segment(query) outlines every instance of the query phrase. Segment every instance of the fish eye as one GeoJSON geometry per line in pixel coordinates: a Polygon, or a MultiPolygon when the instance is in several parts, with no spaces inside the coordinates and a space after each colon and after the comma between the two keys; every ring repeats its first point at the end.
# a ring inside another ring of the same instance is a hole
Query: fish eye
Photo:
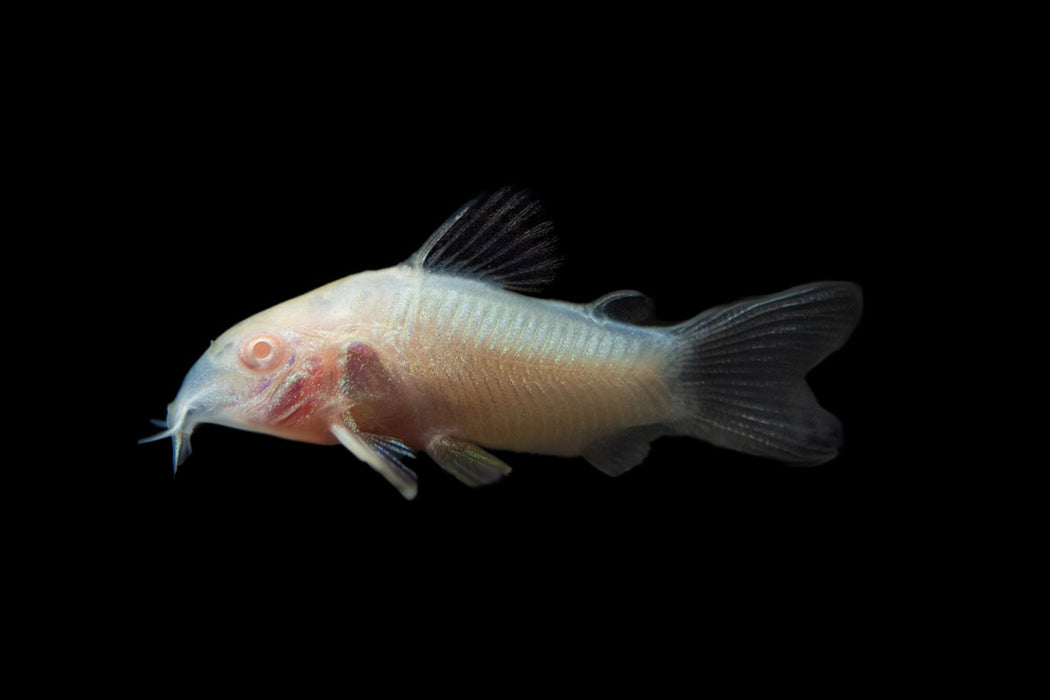
{"type": "Polygon", "coordinates": [[[272,346],[268,341],[261,339],[252,345],[251,353],[256,359],[263,360],[270,356],[273,350],[272,346]]]}
{"type": "Polygon", "coordinates": [[[269,336],[256,336],[244,343],[240,352],[240,360],[247,367],[253,369],[267,369],[274,365],[279,358],[279,341],[269,336]]]}

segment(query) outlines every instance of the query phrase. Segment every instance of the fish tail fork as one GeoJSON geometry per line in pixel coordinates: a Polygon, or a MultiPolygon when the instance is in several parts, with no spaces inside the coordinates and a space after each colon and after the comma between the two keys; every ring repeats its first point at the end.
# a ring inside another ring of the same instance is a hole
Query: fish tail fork
{"type": "Polygon", "coordinates": [[[741,452],[775,459],[788,464],[817,465],[834,458],[842,444],[841,421],[820,406],[805,380],[806,374],[847,340],[859,320],[862,306],[860,287],[844,282],[819,282],[711,309],[671,330],[679,345],[667,384],[678,389],[675,431],[741,452]]]}

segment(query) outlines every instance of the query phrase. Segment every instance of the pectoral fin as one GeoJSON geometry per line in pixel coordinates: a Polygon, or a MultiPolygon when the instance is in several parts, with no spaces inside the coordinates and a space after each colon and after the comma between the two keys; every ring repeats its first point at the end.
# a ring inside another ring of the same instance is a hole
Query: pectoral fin
{"type": "Polygon", "coordinates": [[[417,494],[417,475],[401,463],[399,457],[414,456],[413,451],[401,442],[390,437],[354,431],[344,425],[336,423],[331,426],[332,433],[340,443],[359,459],[369,465],[395,486],[406,499],[412,500],[417,494]]]}
{"type": "Polygon", "coordinates": [[[494,483],[508,474],[512,470],[509,466],[474,443],[448,436],[441,436],[433,439],[427,444],[426,453],[443,468],[462,482],[472,487],[494,483]]]}

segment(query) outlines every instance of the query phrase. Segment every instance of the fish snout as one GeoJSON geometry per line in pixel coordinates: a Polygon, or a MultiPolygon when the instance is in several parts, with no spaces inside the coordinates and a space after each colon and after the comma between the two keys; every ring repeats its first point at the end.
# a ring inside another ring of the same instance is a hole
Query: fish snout
{"type": "Polygon", "coordinates": [[[154,421],[158,426],[167,427],[164,431],[138,441],[142,443],[155,441],[170,437],[173,442],[173,464],[175,471],[187,459],[191,451],[190,437],[197,424],[215,421],[215,417],[237,399],[227,388],[215,363],[206,353],[191,368],[184,379],[175,399],[167,406],[166,422],[154,421]]]}
{"type": "Polygon", "coordinates": [[[171,438],[173,442],[173,468],[174,472],[186,460],[191,451],[190,437],[195,426],[199,421],[191,417],[194,412],[192,408],[180,405],[177,400],[169,404],[166,421],[152,421],[155,425],[167,428],[161,432],[139,440],[140,444],[171,438]]]}
{"type": "Polygon", "coordinates": [[[199,412],[191,406],[179,404],[177,399],[168,406],[167,422],[173,442],[173,465],[176,470],[188,457],[191,451],[190,437],[195,427],[199,421],[195,417],[199,412]]]}

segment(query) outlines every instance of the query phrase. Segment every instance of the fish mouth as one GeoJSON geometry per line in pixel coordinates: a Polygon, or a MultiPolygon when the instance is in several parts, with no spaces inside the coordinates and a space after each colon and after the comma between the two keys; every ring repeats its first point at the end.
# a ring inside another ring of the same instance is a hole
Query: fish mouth
{"type": "Polygon", "coordinates": [[[168,408],[167,421],[154,420],[150,421],[155,425],[166,429],[158,433],[139,440],[138,444],[148,443],[165,439],[170,437],[173,442],[173,474],[177,472],[178,467],[182,465],[191,453],[190,437],[197,421],[190,417],[195,411],[190,407],[182,407],[173,402],[168,408]]]}
{"type": "Polygon", "coordinates": [[[173,401],[167,405],[166,421],[152,421],[155,425],[166,429],[159,433],[142,439],[139,443],[152,442],[168,438],[172,438],[173,474],[185,461],[191,453],[190,436],[197,424],[214,421],[233,400],[224,382],[222,368],[217,365],[210,351],[203,354],[188,371],[173,401]]]}

